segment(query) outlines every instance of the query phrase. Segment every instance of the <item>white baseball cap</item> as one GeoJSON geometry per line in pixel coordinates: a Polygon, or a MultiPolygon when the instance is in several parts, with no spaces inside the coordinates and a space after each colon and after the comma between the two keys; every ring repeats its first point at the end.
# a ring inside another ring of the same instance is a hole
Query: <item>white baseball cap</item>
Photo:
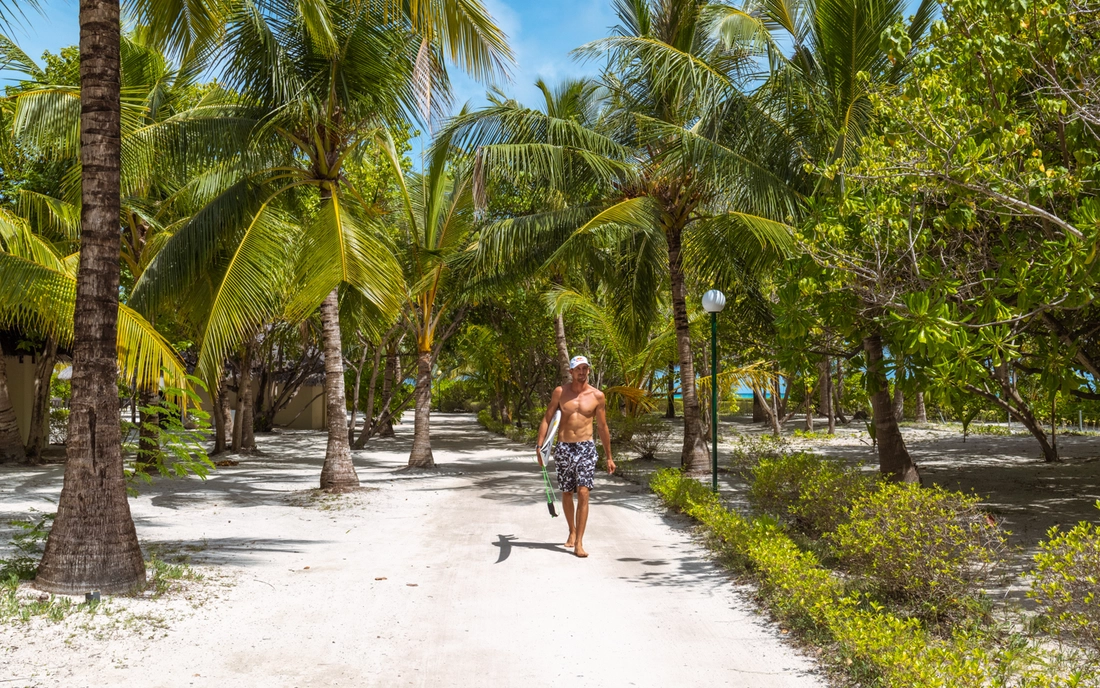
{"type": "Polygon", "coordinates": [[[572,358],[569,363],[569,369],[571,370],[576,368],[581,365],[591,365],[586,357],[582,355],[579,355],[572,358]]]}

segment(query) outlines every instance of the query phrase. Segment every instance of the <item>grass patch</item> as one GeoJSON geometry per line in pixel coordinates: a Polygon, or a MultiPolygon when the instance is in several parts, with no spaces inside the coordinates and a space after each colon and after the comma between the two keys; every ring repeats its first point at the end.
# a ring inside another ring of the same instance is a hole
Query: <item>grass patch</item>
{"type": "Polygon", "coordinates": [[[21,585],[21,581],[15,574],[0,582],[0,626],[28,622],[35,618],[43,618],[52,622],[59,622],[72,615],[79,612],[94,614],[101,603],[96,602],[76,603],[68,597],[42,593],[21,585]]]}
{"type": "Polygon", "coordinates": [[[158,598],[170,593],[182,590],[185,586],[185,582],[195,582],[203,580],[204,576],[196,571],[189,565],[185,563],[170,563],[160,559],[152,558],[146,564],[148,573],[147,586],[146,590],[150,592],[152,598],[158,598]]]}

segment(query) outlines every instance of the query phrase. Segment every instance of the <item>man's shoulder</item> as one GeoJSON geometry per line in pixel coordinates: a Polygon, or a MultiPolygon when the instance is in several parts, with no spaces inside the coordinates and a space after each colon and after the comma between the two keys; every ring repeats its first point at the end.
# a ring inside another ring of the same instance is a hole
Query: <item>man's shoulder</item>
{"type": "Polygon", "coordinates": [[[604,393],[599,389],[593,386],[592,391],[593,396],[600,401],[604,401],[605,397],[604,393]]]}

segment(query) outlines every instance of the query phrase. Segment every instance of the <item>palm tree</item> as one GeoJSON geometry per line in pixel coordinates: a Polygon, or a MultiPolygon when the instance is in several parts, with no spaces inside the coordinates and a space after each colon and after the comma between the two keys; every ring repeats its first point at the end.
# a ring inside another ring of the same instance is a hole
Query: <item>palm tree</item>
{"type": "Polygon", "coordinates": [[[387,151],[398,186],[403,209],[402,229],[406,238],[403,259],[408,287],[405,317],[417,347],[417,368],[414,395],[415,412],[414,437],[408,464],[412,468],[431,468],[435,466],[430,437],[430,416],[432,397],[432,371],[444,342],[459,326],[468,291],[463,288],[466,281],[461,274],[455,275],[454,263],[471,245],[476,227],[473,209],[472,184],[469,165],[453,161],[454,150],[445,136],[434,142],[427,168],[423,173],[411,175],[407,183],[391,139],[384,140],[383,147],[387,151]]]}
{"type": "MultiPolygon", "coordinates": [[[[120,65],[123,93],[121,190],[122,261],[126,274],[125,286],[140,276],[159,246],[194,209],[197,201],[187,189],[224,149],[221,142],[240,132],[235,107],[221,89],[204,87],[196,82],[196,71],[186,65],[176,69],[164,54],[146,44],[140,34],[123,35],[120,46],[120,65]]],[[[76,252],[80,229],[80,168],[79,144],[80,90],[76,70],[56,69],[49,75],[5,37],[0,37],[8,66],[28,77],[1,102],[11,117],[11,149],[24,158],[49,160],[52,168],[60,170],[60,180],[47,189],[21,188],[17,193],[18,210],[63,253],[76,252]]],[[[45,438],[44,405],[48,403],[49,374],[55,359],[56,342],[48,339],[39,368],[45,393],[37,392],[27,453],[36,460],[45,438]]],[[[143,444],[150,444],[148,417],[141,422],[143,444]]],[[[156,389],[146,392],[146,400],[155,395],[156,389]]]]}
{"type": "Polygon", "coordinates": [[[145,566],[128,504],[121,451],[120,407],[117,392],[116,336],[119,300],[121,117],[120,90],[120,12],[118,0],[80,0],[81,140],[81,258],[76,280],[72,388],[65,479],[57,514],[37,574],[35,586],[47,591],[72,594],[97,589],[107,592],[124,592],[145,582],[145,566]]]}
{"type": "MultiPolygon", "coordinates": [[[[582,242],[615,233],[629,233],[641,253],[662,256],[670,289],[684,399],[684,442],[680,461],[687,471],[706,471],[708,455],[697,396],[686,301],[689,281],[740,291],[790,244],[787,221],[797,213],[798,190],[805,186],[788,131],[768,110],[744,93],[754,81],[755,44],[721,45],[703,16],[704,3],[693,0],[621,0],[615,4],[621,23],[614,36],[579,48],[580,55],[606,57],[609,65],[601,80],[610,98],[596,125],[589,126],[510,103],[496,104],[452,121],[455,141],[475,149],[481,174],[537,179],[552,190],[581,182],[599,191],[588,203],[510,221],[498,241],[506,252],[520,252],[533,242],[582,242]]],[[[636,280],[636,305],[645,303],[642,285],[653,286],[654,280],[636,280]]]]}
{"type": "Polygon", "coordinates": [[[343,171],[348,160],[364,154],[389,128],[447,89],[444,52],[477,77],[490,78],[501,72],[509,54],[503,35],[479,3],[441,0],[396,7],[319,0],[308,5],[288,0],[262,4],[241,0],[226,17],[224,79],[257,111],[249,149],[238,160],[239,178],[166,243],[135,288],[134,302],[149,311],[186,290],[217,264],[221,269],[210,291],[198,369],[206,379],[215,379],[227,352],[253,334],[267,318],[302,319],[320,305],[325,355],[329,439],[320,486],[338,491],[358,486],[349,446],[338,303],[340,284],[361,291],[381,313],[399,309],[402,280],[399,267],[377,221],[378,209],[365,201],[343,171]],[[292,215],[309,215],[310,222],[296,222],[292,215]],[[294,294],[287,304],[280,295],[294,294]]]}

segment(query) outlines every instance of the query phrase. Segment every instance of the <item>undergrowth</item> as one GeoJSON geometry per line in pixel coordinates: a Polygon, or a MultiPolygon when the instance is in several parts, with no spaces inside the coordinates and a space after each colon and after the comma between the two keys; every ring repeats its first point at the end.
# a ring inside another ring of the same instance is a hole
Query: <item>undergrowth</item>
{"type": "Polygon", "coordinates": [[[1059,688],[1100,686],[1096,658],[1081,652],[1050,647],[1050,643],[971,617],[961,624],[935,626],[890,606],[890,600],[877,597],[823,566],[814,552],[801,549],[776,517],[747,518],[726,508],[711,490],[673,468],[656,472],[649,486],[669,505],[699,521],[724,563],[750,576],[756,582],[762,602],[784,623],[808,641],[829,650],[820,654],[829,667],[846,675],[854,684],[887,688],[986,688],[1059,688]]]}

